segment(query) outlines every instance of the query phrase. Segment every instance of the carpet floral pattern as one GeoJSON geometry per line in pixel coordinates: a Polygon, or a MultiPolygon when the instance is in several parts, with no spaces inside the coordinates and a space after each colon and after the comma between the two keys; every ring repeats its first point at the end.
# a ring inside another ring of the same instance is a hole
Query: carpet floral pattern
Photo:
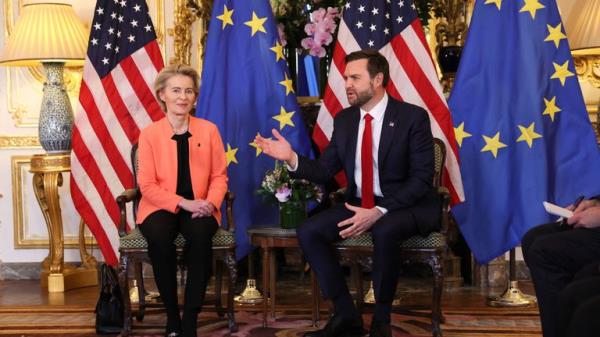
{"type": "MultiPolygon", "coordinates": [[[[446,321],[442,326],[445,337],[541,337],[541,329],[537,309],[462,308],[458,309],[444,310],[446,321]]],[[[0,308],[0,336],[51,336],[88,337],[94,336],[94,312],[87,308],[33,308],[0,308]]],[[[226,322],[217,318],[213,312],[203,313],[200,318],[198,335],[209,337],[297,337],[312,329],[309,312],[300,311],[278,312],[276,320],[269,320],[269,327],[262,327],[262,316],[260,312],[238,311],[235,316],[239,324],[239,332],[232,334],[228,331],[226,322]]],[[[430,318],[425,317],[424,312],[415,311],[408,314],[393,314],[392,322],[393,336],[398,337],[414,337],[431,336],[430,318]]],[[[131,337],[162,337],[164,319],[162,314],[157,315],[147,315],[143,322],[135,322],[131,337]]],[[[367,328],[370,323],[370,315],[365,315],[365,324],[367,328]]],[[[324,324],[324,315],[320,324],[324,324]]]]}

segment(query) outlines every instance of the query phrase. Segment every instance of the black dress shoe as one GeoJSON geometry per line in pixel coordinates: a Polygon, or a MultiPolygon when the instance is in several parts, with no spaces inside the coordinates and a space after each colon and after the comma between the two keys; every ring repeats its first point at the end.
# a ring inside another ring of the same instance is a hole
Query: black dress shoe
{"type": "Polygon", "coordinates": [[[360,317],[354,319],[350,319],[346,318],[336,315],[334,315],[327,323],[323,329],[315,331],[305,333],[303,337],[363,337],[364,335],[362,318],[360,317]]]}
{"type": "Polygon", "coordinates": [[[390,337],[392,336],[390,324],[383,321],[378,320],[374,319],[371,324],[370,333],[369,332],[369,337],[390,337]]]}
{"type": "Polygon", "coordinates": [[[165,337],[180,337],[181,335],[181,333],[179,332],[170,332],[165,334],[165,337]]]}

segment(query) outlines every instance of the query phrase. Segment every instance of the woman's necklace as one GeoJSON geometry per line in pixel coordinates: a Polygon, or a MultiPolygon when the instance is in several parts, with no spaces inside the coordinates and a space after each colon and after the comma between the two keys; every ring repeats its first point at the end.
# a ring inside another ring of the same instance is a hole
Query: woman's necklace
{"type": "Polygon", "coordinates": [[[183,123],[183,125],[177,128],[172,125],[171,124],[172,128],[174,134],[179,135],[183,134],[187,132],[189,127],[189,119],[183,123]]]}

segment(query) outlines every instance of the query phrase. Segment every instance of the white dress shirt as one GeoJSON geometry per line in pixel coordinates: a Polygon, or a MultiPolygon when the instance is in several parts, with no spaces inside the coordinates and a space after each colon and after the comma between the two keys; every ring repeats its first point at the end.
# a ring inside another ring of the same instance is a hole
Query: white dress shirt
{"type": "MultiPolygon", "coordinates": [[[[361,172],[361,151],[363,134],[365,125],[364,116],[368,113],[373,117],[371,123],[373,139],[372,144],[373,163],[374,167],[373,169],[374,195],[380,197],[384,197],[380,187],[378,165],[378,153],[381,134],[385,112],[388,102],[388,96],[385,92],[383,98],[368,112],[362,109],[360,109],[360,120],[358,130],[357,144],[355,154],[355,162],[354,179],[357,186],[356,197],[361,198],[362,177],[361,172]]],[[[297,170],[298,164],[298,155],[294,152],[296,159],[296,164],[294,168],[286,164],[289,171],[293,172],[297,170]]],[[[387,214],[387,209],[379,206],[375,206],[384,214],[387,214]]]]}
{"type": "MultiPolygon", "coordinates": [[[[373,191],[375,196],[384,197],[380,187],[378,165],[378,153],[381,134],[385,112],[388,102],[388,96],[385,92],[383,97],[370,111],[366,111],[360,108],[360,120],[358,130],[357,144],[355,154],[355,163],[354,178],[357,188],[356,193],[356,197],[361,198],[362,185],[361,154],[362,142],[365,125],[365,121],[364,117],[368,112],[373,118],[371,124],[373,137],[372,142],[373,168],[373,191]]],[[[375,206],[384,214],[387,213],[387,209],[379,206],[375,206]]]]}

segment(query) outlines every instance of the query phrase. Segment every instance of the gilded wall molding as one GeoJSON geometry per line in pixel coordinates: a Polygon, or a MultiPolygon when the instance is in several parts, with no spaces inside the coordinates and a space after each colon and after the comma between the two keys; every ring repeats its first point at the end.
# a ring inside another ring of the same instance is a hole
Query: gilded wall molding
{"type": "Polygon", "coordinates": [[[600,56],[586,55],[573,55],[574,63],[577,75],[581,81],[588,81],[592,86],[596,88],[600,88],[600,56]]]}
{"type": "MultiPolygon", "coordinates": [[[[29,225],[28,220],[30,217],[26,211],[24,203],[25,199],[24,182],[26,178],[23,173],[29,170],[32,156],[23,155],[11,156],[11,165],[13,209],[14,243],[15,249],[38,249],[43,248],[47,249],[49,246],[49,240],[47,236],[42,238],[38,237],[33,237],[29,234],[28,227],[29,225]]],[[[64,248],[76,249],[79,248],[79,240],[78,233],[74,233],[64,236],[64,248]]],[[[91,234],[87,233],[85,240],[87,246],[91,245],[95,247],[96,243],[91,234]]],[[[34,202],[35,206],[38,207],[37,202],[34,202]]]]}
{"type": "Polygon", "coordinates": [[[31,148],[35,148],[33,149],[41,148],[38,137],[36,136],[0,136],[0,149],[10,149],[31,148]]]}

